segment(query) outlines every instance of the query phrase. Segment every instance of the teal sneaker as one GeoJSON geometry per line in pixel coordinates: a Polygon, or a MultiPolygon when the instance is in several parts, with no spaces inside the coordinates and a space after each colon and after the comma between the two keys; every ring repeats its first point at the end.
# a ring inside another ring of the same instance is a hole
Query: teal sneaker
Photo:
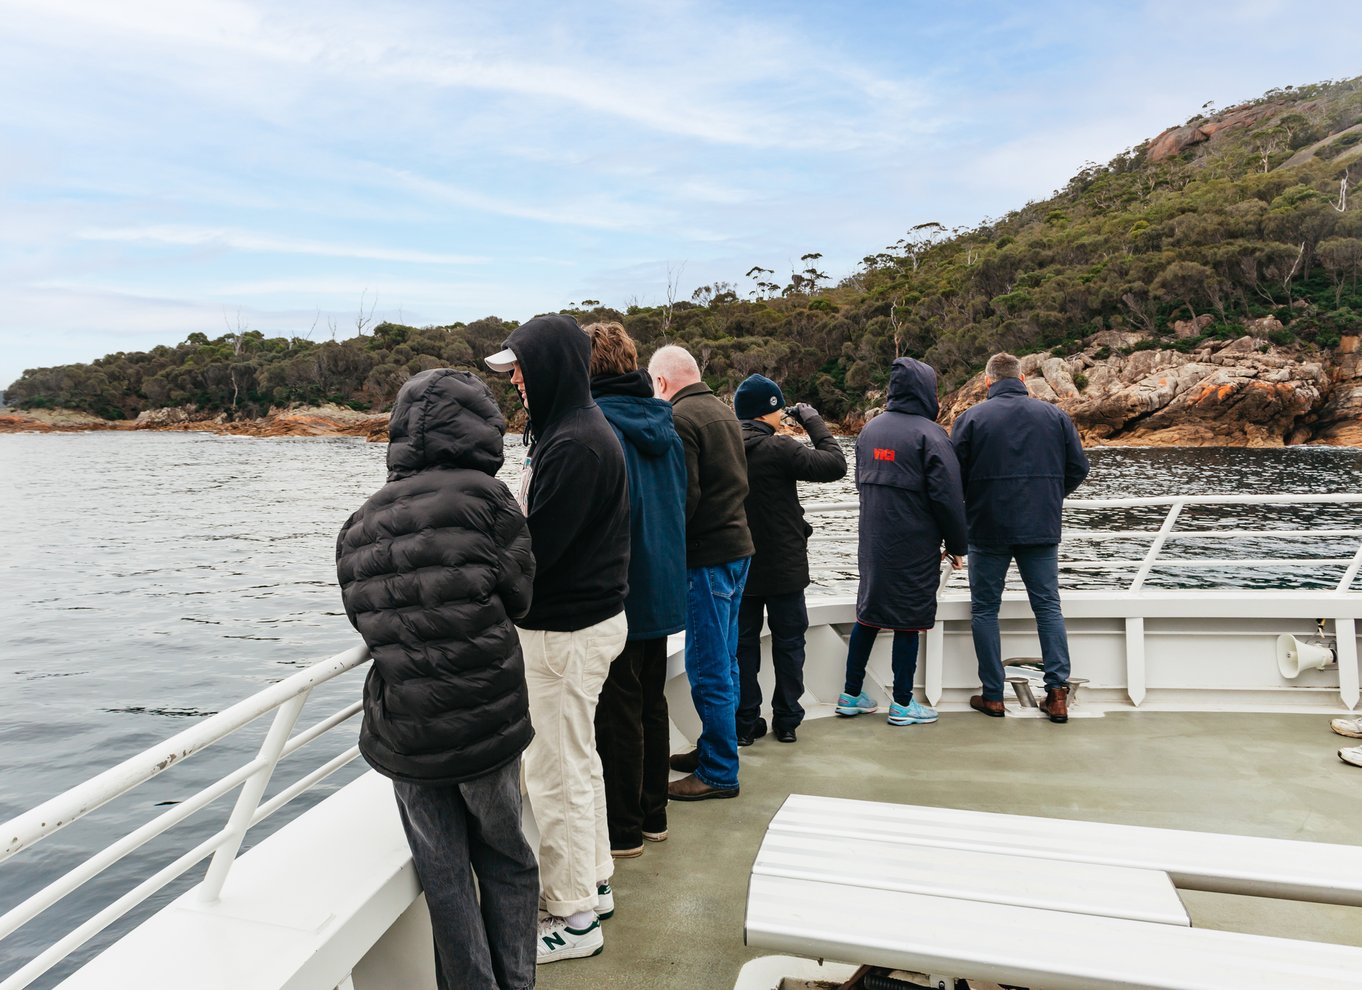
{"type": "Polygon", "coordinates": [[[890,725],[900,726],[935,722],[938,718],[938,713],[933,709],[919,704],[916,699],[912,699],[907,706],[892,703],[889,709],[887,720],[890,725]]]}
{"type": "Polygon", "coordinates": [[[876,704],[867,694],[863,692],[855,697],[845,693],[840,694],[835,711],[839,716],[855,716],[861,714],[875,713],[878,709],[876,704]]]}

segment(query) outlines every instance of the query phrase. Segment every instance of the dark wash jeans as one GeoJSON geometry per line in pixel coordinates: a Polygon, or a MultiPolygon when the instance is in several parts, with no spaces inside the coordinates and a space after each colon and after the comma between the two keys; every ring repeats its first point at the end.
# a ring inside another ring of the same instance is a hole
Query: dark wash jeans
{"type": "Polygon", "coordinates": [[[426,895],[434,936],[436,979],[438,990],[523,990],[535,985],[539,882],[537,861],[521,829],[520,761],[516,759],[498,770],[456,785],[430,785],[394,780],[394,791],[418,877],[426,895]]]}
{"type": "Polygon", "coordinates": [[[740,676],[740,696],[736,719],[739,734],[754,734],[761,722],[762,693],[758,678],[761,662],[760,638],[764,614],[771,631],[771,647],[775,684],[772,699],[772,730],[797,729],[806,713],[799,702],[804,690],[805,634],[809,625],[803,590],[792,593],[761,597],[744,594],[739,608],[737,653],[740,676]]]}
{"type": "Polygon", "coordinates": [[[998,615],[1009,563],[1014,559],[1025,587],[1036,622],[1043,662],[1044,680],[1047,689],[1066,685],[1071,671],[1066,630],[1060,604],[1056,544],[969,547],[968,570],[971,594],[971,627],[984,699],[1003,700],[1005,680],[1002,663],[998,615]]]}
{"type": "Polygon", "coordinates": [[[687,618],[685,660],[693,702],[702,724],[702,730],[697,745],[699,762],[695,776],[711,788],[729,789],[738,787],[738,761],[735,719],[740,683],[736,654],[739,606],[749,566],[750,557],[721,564],[688,569],[687,618]]]}
{"type": "MultiPolygon", "coordinates": [[[[912,699],[919,640],[918,632],[911,630],[893,630],[891,661],[893,676],[892,694],[894,703],[906,706],[912,699]]],[[[844,692],[854,697],[862,692],[868,659],[880,629],[857,622],[853,627],[849,639],[844,692]]]]}
{"type": "Polygon", "coordinates": [[[670,740],[669,719],[665,690],[667,661],[665,637],[628,641],[619,657],[613,662],[601,692],[595,718],[597,748],[602,763],[611,849],[633,849],[643,844],[642,832],[659,833],[667,829],[667,794],[670,740]]]}

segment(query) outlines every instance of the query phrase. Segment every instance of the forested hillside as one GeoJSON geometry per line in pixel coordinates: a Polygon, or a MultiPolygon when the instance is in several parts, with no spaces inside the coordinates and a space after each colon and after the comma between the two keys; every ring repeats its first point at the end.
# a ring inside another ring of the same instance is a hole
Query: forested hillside
{"type": "MultiPolygon", "coordinates": [[[[571,311],[579,320],[622,319],[647,354],[664,342],[682,343],[697,354],[709,384],[724,393],[753,371],[781,380],[790,395],[818,404],[830,416],[855,420],[870,404],[896,354],[919,356],[939,369],[944,389],[960,385],[994,351],[1070,353],[1095,332],[1112,329],[1139,333],[1133,348],[1173,347],[1189,352],[1207,339],[1241,337],[1246,321],[1273,315],[1282,327],[1270,332],[1274,345],[1328,351],[1362,330],[1362,193],[1348,195],[1362,172],[1362,82],[1362,78],[1269,92],[1260,100],[1194,118],[1102,165],[1089,165],[1052,197],[968,229],[947,230],[929,217],[914,218],[901,241],[866,256],[856,272],[836,283],[818,268],[819,254],[805,255],[805,270],[782,276],[758,263],[731,282],[702,287],[689,299],[620,311],[589,300],[571,311]]],[[[420,328],[383,323],[348,340],[319,342],[244,331],[214,338],[194,332],[179,346],[110,355],[90,363],[28,371],[9,388],[8,400],[21,408],[65,407],[126,419],[145,409],[188,404],[233,416],[261,416],[270,406],[331,401],[359,409],[382,410],[410,374],[439,365],[481,369],[481,357],[498,349],[513,323],[490,317],[467,324],[420,328]]],[[[494,376],[508,412],[519,406],[505,377],[494,376]]]]}

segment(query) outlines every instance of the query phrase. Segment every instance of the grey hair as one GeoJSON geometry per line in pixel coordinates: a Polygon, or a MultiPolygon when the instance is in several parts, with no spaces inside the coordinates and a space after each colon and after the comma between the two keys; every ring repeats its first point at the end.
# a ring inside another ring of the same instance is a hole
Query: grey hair
{"type": "Polygon", "coordinates": [[[655,378],[661,375],[680,387],[702,380],[696,359],[685,349],[676,345],[667,345],[657,350],[650,359],[648,369],[650,374],[655,378]]]}
{"type": "Polygon", "coordinates": [[[986,376],[992,380],[1015,379],[1020,379],[1022,374],[1020,359],[1009,353],[1001,352],[994,355],[988,360],[985,371],[986,376]]]}

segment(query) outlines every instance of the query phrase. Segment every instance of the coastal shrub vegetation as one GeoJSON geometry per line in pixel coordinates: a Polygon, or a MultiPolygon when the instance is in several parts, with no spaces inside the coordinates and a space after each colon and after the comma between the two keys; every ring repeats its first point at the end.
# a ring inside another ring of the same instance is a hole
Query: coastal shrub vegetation
{"type": "MultiPolygon", "coordinates": [[[[618,318],[641,344],[644,357],[662,343],[682,343],[696,354],[708,383],[723,393],[753,371],[781,380],[788,394],[816,404],[833,417],[854,419],[878,401],[894,356],[915,355],[936,366],[946,390],[962,384],[996,350],[1074,354],[1097,330],[1116,329],[1137,334],[1133,349],[1194,346],[1244,335],[1248,322],[1271,316],[1282,325],[1257,332],[1276,346],[1328,348],[1362,331],[1362,189],[1351,195],[1362,173],[1362,82],[1361,78],[1268,92],[1262,99],[1192,120],[1101,165],[1090,163],[1050,198],[967,228],[948,229],[929,218],[911,224],[897,243],[866,255],[856,271],[836,283],[817,267],[820,255],[811,251],[787,277],[757,263],[737,283],[717,282],[664,305],[612,308],[592,299],[566,310],[584,321],[618,318]],[[1174,323],[1200,318],[1198,333],[1177,335],[1174,323]]],[[[8,390],[8,400],[19,407],[68,407],[112,418],[132,417],[144,409],[185,404],[238,416],[258,416],[273,406],[331,401],[358,409],[384,410],[408,376],[434,366],[481,369],[480,358],[498,349],[514,322],[492,316],[469,323],[421,327],[385,323],[350,339],[318,342],[245,330],[212,337],[197,331],[176,346],[109,355],[89,363],[26,371],[8,390]]],[[[505,376],[489,376],[509,413],[519,405],[505,376]]],[[[1092,351],[1097,361],[1115,356],[1105,347],[1092,351]]]]}

